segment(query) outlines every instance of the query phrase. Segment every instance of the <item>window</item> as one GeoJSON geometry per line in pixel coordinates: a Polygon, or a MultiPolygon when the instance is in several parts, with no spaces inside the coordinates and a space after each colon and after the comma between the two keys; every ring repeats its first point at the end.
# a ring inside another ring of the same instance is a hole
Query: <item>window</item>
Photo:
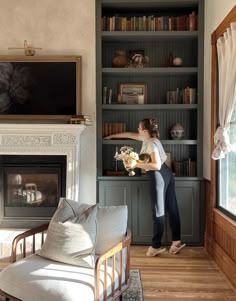
{"type": "MultiPolygon", "coordinates": [[[[225,158],[218,161],[218,205],[219,209],[221,209],[229,216],[236,221],[236,150],[233,146],[233,150],[225,156],[225,158]]],[[[231,119],[229,131],[229,136],[231,145],[235,145],[236,141],[236,95],[234,98],[234,108],[233,113],[231,119]]]]}

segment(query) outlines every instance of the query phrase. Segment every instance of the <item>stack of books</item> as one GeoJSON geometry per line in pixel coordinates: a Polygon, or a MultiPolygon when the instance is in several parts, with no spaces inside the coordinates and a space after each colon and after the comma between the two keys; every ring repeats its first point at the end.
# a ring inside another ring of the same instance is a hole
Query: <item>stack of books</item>
{"type": "Polygon", "coordinates": [[[103,137],[104,137],[108,136],[112,134],[121,133],[126,131],[126,123],[117,123],[105,122],[104,121],[102,130],[103,132],[103,137]]]}
{"type": "Polygon", "coordinates": [[[183,89],[176,88],[178,89],[175,90],[167,91],[166,98],[167,104],[196,104],[196,89],[194,88],[187,87],[183,89]]]}
{"type": "Polygon", "coordinates": [[[90,115],[75,115],[71,117],[70,120],[70,124],[77,124],[92,125],[93,123],[92,124],[92,119],[90,115]]]}
{"type": "Polygon", "coordinates": [[[196,102],[196,90],[195,88],[185,87],[187,88],[183,89],[183,103],[186,104],[195,104],[196,102]]]}
{"type": "Polygon", "coordinates": [[[180,176],[184,177],[186,176],[190,177],[194,177],[197,175],[196,166],[196,161],[194,161],[189,158],[187,160],[179,161],[173,161],[173,167],[175,176],[180,176]]]}

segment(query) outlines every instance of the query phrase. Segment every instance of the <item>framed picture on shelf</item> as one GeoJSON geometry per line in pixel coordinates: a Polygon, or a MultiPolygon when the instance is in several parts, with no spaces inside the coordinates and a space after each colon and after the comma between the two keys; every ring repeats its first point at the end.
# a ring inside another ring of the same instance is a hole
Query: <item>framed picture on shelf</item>
{"type": "Polygon", "coordinates": [[[147,84],[145,83],[120,83],[119,86],[119,93],[121,96],[122,103],[131,104],[143,104],[147,102],[147,84]]]}

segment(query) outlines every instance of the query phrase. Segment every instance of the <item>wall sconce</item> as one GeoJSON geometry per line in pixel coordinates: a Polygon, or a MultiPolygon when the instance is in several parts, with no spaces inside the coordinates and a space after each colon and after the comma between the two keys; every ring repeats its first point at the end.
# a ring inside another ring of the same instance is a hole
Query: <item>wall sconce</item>
{"type": "Polygon", "coordinates": [[[24,54],[27,56],[34,56],[36,51],[35,52],[36,48],[38,50],[42,50],[42,48],[34,47],[30,45],[27,44],[27,40],[24,40],[24,47],[8,47],[9,50],[18,49],[24,49],[24,54]]]}

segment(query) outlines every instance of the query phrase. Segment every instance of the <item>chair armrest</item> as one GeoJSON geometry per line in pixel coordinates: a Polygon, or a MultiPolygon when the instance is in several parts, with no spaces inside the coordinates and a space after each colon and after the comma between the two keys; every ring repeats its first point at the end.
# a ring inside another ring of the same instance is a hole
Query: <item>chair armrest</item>
{"type": "Polygon", "coordinates": [[[109,249],[104,253],[99,256],[96,261],[95,268],[95,301],[99,301],[99,295],[100,297],[99,289],[100,281],[101,283],[100,270],[101,266],[104,265],[104,278],[102,282],[103,286],[104,300],[115,300],[119,296],[123,294],[125,290],[127,290],[129,286],[130,268],[130,251],[131,237],[131,233],[128,228],[124,240],[116,244],[109,249]],[[112,277],[111,281],[112,285],[112,292],[111,296],[107,297],[107,276],[108,278],[107,269],[107,262],[110,257],[112,260],[112,277]],[[119,280],[119,284],[118,289],[115,290],[115,273],[118,273],[119,280]],[[122,284],[123,268],[123,263],[125,263],[125,280],[122,284]],[[116,259],[118,255],[119,261],[119,268],[116,269],[116,259]],[[124,261],[124,255],[122,251],[126,248],[126,255],[124,261]]]}
{"type": "Polygon", "coordinates": [[[48,223],[46,224],[45,224],[33,229],[31,229],[20,234],[15,237],[12,243],[12,248],[11,261],[12,263],[17,261],[17,247],[21,242],[22,244],[22,258],[24,258],[27,256],[26,247],[26,239],[32,237],[32,241],[31,254],[34,254],[35,252],[36,234],[39,234],[41,237],[41,246],[43,245],[45,237],[45,234],[48,228],[49,223],[48,223]]]}

